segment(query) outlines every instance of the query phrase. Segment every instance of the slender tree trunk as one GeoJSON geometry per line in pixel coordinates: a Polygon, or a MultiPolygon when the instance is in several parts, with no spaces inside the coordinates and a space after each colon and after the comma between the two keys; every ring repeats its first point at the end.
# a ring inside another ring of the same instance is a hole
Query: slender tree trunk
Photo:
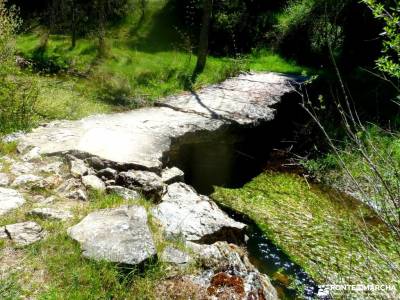
{"type": "Polygon", "coordinates": [[[202,73],[205,67],[208,54],[209,36],[209,30],[213,4],[213,0],[203,0],[203,13],[202,22],[199,41],[198,54],[196,66],[194,70],[193,77],[194,81],[200,73],[202,73]]]}
{"type": "Polygon", "coordinates": [[[75,0],[72,0],[71,3],[71,47],[72,49],[75,48],[76,44],[76,5],[75,0]]]}
{"type": "Polygon", "coordinates": [[[99,0],[97,1],[98,5],[98,26],[99,24],[98,31],[98,57],[102,57],[106,56],[106,52],[105,31],[105,7],[106,3],[104,2],[107,0],[99,0]]]}

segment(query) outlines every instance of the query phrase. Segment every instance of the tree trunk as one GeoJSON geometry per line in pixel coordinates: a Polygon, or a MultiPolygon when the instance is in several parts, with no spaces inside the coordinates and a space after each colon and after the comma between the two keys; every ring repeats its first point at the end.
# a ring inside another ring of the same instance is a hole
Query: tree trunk
{"type": "Polygon", "coordinates": [[[202,73],[205,67],[208,54],[209,34],[209,30],[213,4],[213,0],[203,0],[203,13],[202,22],[199,41],[198,54],[196,66],[194,70],[193,76],[194,82],[198,75],[202,73]]]}
{"type": "Polygon", "coordinates": [[[71,48],[74,49],[76,45],[76,13],[75,0],[72,0],[71,3],[71,48]]]}
{"type": "Polygon", "coordinates": [[[106,52],[105,31],[105,0],[99,0],[97,1],[98,5],[98,26],[99,24],[98,31],[98,57],[102,57],[106,56],[106,52]]]}

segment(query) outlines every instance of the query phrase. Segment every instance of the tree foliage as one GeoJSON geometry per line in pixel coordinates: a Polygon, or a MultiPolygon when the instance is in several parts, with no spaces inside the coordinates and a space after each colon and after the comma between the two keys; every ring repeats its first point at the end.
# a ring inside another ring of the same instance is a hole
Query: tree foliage
{"type": "Polygon", "coordinates": [[[373,13],[375,18],[382,21],[384,25],[383,31],[381,34],[383,37],[383,43],[382,56],[378,58],[377,65],[380,70],[396,78],[400,78],[400,2],[394,0],[393,6],[379,2],[375,0],[363,0],[363,2],[369,6],[373,13]]]}

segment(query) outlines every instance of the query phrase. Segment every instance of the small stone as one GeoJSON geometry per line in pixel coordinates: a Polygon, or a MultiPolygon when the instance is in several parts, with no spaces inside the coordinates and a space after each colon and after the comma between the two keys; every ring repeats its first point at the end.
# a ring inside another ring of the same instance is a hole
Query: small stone
{"type": "Polygon", "coordinates": [[[54,162],[49,164],[48,164],[40,168],[40,172],[48,173],[52,173],[59,174],[60,172],[61,167],[63,163],[61,162],[54,162]]]}
{"type": "Polygon", "coordinates": [[[18,191],[11,189],[5,188],[1,188],[0,186],[0,216],[3,215],[8,212],[21,206],[25,203],[25,201],[23,197],[18,191]]]}
{"type": "Polygon", "coordinates": [[[17,177],[14,181],[11,186],[16,187],[26,185],[32,185],[37,184],[44,179],[42,177],[31,174],[27,174],[25,175],[21,175],[17,177]]]}
{"type": "Polygon", "coordinates": [[[106,168],[97,172],[97,176],[106,180],[115,180],[116,177],[118,173],[117,171],[111,168],[106,168]]]}
{"type": "Polygon", "coordinates": [[[85,165],[84,161],[76,158],[72,158],[69,162],[70,172],[72,176],[76,178],[80,178],[88,174],[89,170],[87,166],[85,165]]]}
{"type": "Polygon", "coordinates": [[[172,167],[174,168],[167,168],[162,171],[161,177],[163,182],[167,184],[171,184],[177,182],[182,182],[184,179],[184,172],[178,168],[176,167],[172,167]]]}
{"type": "Polygon", "coordinates": [[[73,217],[73,215],[70,211],[64,210],[59,210],[51,208],[36,208],[29,212],[29,215],[36,216],[41,217],[39,218],[48,219],[59,220],[63,221],[73,217]]]}
{"type": "Polygon", "coordinates": [[[138,265],[156,257],[156,250],[152,235],[148,225],[147,214],[146,210],[142,207],[138,206],[124,206],[114,209],[106,209],[91,213],[78,224],[68,229],[68,234],[72,238],[80,243],[85,257],[91,258],[97,260],[103,260],[131,265],[138,265]]]}
{"type": "Polygon", "coordinates": [[[43,183],[45,187],[50,188],[54,188],[58,186],[63,182],[63,178],[59,175],[53,175],[44,179],[43,183]]]}
{"type": "Polygon", "coordinates": [[[41,156],[40,152],[40,148],[38,147],[34,147],[27,153],[23,156],[22,155],[22,160],[27,162],[28,161],[36,160],[40,158],[41,156]]]}
{"type": "Polygon", "coordinates": [[[83,184],[86,188],[101,191],[105,191],[106,189],[105,183],[99,178],[97,176],[93,175],[89,175],[82,177],[82,182],[83,184]]]}
{"type": "Polygon", "coordinates": [[[142,197],[140,195],[137,191],[131,190],[130,189],[119,186],[108,186],[107,188],[107,192],[116,194],[126,200],[134,200],[139,199],[142,197]]]}
{"type": "Polygon", "coordinates": [[[160,259],[164,262],[173,264],[178,265],[185,265],[187,264],[191,261],[191,257],[186,253],[182,251],[172,247],[168,246],[164,250],[161,255],[160,259]]]}
{"type": "Polygon", "coordinates": [[[162,181],[161,177],[156,174],[152,172],[146,171],[138,171],[135,170],[127,172],[121,172],[117,177],[116,184],[127,187],[131,189],[138,190],[142,192],[147,197],[152,198],[156,201],[159,201],[163,194],[165,190],[166,186],[162,181]]]}
{"type": "Polygon", "coordinates": [[[79,189],[72,191],[67,194],[66,195],[67,198],[74,200],[86,201],[88,200],[88,196],[87,195],[83,190],[79,189]]]}
{"type": "Polygon", "coordinates": [[[105,182],[106,186],[115,186],[116,185],[116,181],[114,180],[106,180],[105,182]]]}
{"type": "Polygon", "coordinates": [[[20,176],[19,175],[32,173],[35,169],[34,165],[32,163],[26,162],[17,162],[11,166],[11,173],[16,176],[20,176]]]}
{"type": "Polygon", "coordinates": [[[78,179],[72,178],[70,178],[63,183],[57,188],[57,192],[62,193],[66,193],[81,187],[81,183],[78,179]]]}
{"type": "Polygon", "coordinates": [[[4,173],[0,173],[0,186],[8,186],[10,183],[10,179],[8,175],[4,173]]]}
{"type": "Polygon", "coordinates": [[[34,222],[26,222],[20,223],[15,224],[7,225],[5,227],[6,232],[11,239],[16,245],[20,246],[24,246],[29,245],[38,241],[44,238],[46,234],[44,230],[42,229],[40,225],[34,222]]]}

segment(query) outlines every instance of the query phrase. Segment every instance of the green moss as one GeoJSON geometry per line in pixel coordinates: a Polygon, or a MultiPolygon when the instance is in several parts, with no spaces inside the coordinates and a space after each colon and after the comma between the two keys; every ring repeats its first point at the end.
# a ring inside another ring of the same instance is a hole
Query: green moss
{"type": "Polygon", "coordinates": [[[390,284],[397,284],[391,274],[391,270],[383,261],[380,253],[387,255],[395,265],[400,263],[395,250],[396,241],[389,236],[383,225],[378,225],[373,213],[365,207],[350,199],[330,190],[325,191],[307,183],[305,179],[296,175],[273,173],[264,173],[240,189],[233,189],[217,188],[213,198],[220,203],[246,215],[253,219],[271,240],[309,273],[316,280],[321,283],[337,283],[344,280],[351,284],[364,283],[375,284],[381,283],[390,284]],[[373,251],[366,240],[376,247],[379,251],[373,251]]]}

